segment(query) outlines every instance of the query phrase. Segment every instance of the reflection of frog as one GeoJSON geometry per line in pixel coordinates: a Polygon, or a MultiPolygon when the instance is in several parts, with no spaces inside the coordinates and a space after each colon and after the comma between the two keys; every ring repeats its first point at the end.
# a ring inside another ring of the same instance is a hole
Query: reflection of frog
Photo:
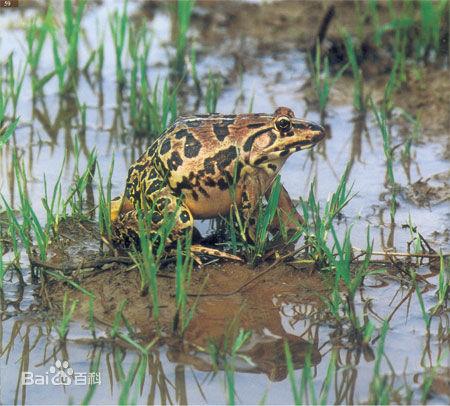
{"type": "MultiPolygon", "coordinates": [[[[289,108],[279,107],[273,115],[263,114],[222,115],[216,114],[181,118],[158,138],[129,170],[124,195],[112,201],[111,214],[116,244],[127,246],[138,239],[137,208],[153,208],[150,234],[160,227],[166,213],[176,213],[175,225],[169,237],[169,243],[177,239],[184,231],[193,229],[193,219],[213,218],[228,213],[233,202],[233,194],[236,203],[241,210],[250,236],[254,236],[255,208],[259,198],[267,193],[274,178],[290,155],[295,152],[312,147],[325,136],[322,126],[303,120],[297,119],[289,108]]],[[[286,190],[282,188],[279,203],[281,219],[288,228],[296,228],[300,216],[296,211],[286,190]]],[[[216,250],[194,245],[192,252],[221,254],[216,250]]]]}

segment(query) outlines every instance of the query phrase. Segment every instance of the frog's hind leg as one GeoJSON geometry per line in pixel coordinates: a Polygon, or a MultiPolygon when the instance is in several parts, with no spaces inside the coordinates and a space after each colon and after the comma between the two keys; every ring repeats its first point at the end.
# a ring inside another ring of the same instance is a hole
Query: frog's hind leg
{"type": "MultiPolygon", "coordinates": [[[[167,219],[167,216],[175,215],[174,222],[174,226],[168,237],[166,242],[168,246],[175,242],[181,237],[187,233],[191,234],[194,230],[194,220],[190,210],[171,189],[166,186],[152,196],[153,204],[152,227],[152,231],[155,231],[162,226],[167,219]]],[[[212,248],[206,247],[200,244],[193,244],[191,247],[191,253],[196,263],[200,263],[198,256],[202,254],[225,259],[237,261],[242,261],[242,259],[234,255],[212,248]]]]}

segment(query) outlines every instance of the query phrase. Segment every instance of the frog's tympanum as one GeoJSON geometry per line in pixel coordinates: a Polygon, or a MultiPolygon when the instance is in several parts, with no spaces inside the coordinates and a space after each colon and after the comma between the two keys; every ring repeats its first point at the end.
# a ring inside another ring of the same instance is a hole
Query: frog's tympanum
{"type": "MultiPolygon", "coordinates": [[[[324,131],[321,126],[295,117],[293,111],[285,107],[279,107],[274,114],[202,115],[180,118],[158,138],[130,168],[124,194],[112,201],[111,216],[115,243],[125,247],[138,241],[138,210],[151,210],[152,215],[149,236],[158,230],[168,213],[175,213],[175,225],[168,239],[169,245],[186,232],[193,229],[194,219],[206,219],[228,214],[234,201],[237,205],[248,228],[250,237],[254,235],[256,207],[260,197],[270,192],[272,182],[289,156],[297,151],[310,148],[324,138],[324,131]]],[[[286,190],[282,188],[279,200],[279,218],[288,229],[296,228],[301,220],[286,190]]],[[[230,257],[220,251],[194,244],[191,249],[193,253],[202,253],[230,257]]]]}

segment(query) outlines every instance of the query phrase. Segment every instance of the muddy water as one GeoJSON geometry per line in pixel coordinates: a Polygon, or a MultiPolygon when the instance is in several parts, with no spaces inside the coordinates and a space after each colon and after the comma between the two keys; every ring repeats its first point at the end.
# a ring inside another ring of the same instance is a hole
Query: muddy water
{"type": "MultiPolygon", "coordinates": [[[[365,247],[366,229],[370,226],[376,250],[388,248],[403,252],[411,235],[402,226],[410,216],[420,231],[434,246],[449,250],[449,204],[438,196],[422,208],[411,199],[412,183],[449,171],[449,162],[444,158],[449,133],[434,138],[422,137],[412,148],[412,159],[409,172],[396,159],[395,180],[402,186],[395,221],[391,222],[385,184],[386,168],[381,136],[371,115],[361,118],[356,117],[350,105],[335,103],[330,106],[325,122],[329,130],[329,138],[314,151],[297,154],[289,159],[282,172],[282,181],[293,198],[307,195],[311,181],[317,178],[317,195],[322,204],[334,189],[348,162],[352,162],[350,180],[357,194],[344,211],[339,227],[340,232],[352,224],[352,245],[365,247]]],[[[226,324],[223,314],[239,313],[244,301],[250,315],[254,313],[257,326],[243,316],[255,333],[242,352],[251,362],[239,357],[236,366],[236,400],[241,403],[254,403],[264,399],[268,403],[291,403],[292,396],[285,366],[282,341],[288,339],[298,377],[307,351],[311,351],[316,390],[320,388],[325,379],[332,349],[338,351],[338,364],[328,402],[353,403],[367,400],[367,383],[372,379],[375,344],[362,353],[339,335],[330,323],[322,319],[320,304],[299,287],[280,277],[280,289],[273,289],[274,279],[264,295],[250,294],[255,303],[245,297],[203,300],[190,331],[190,339],[200,347],[205,347],[205,330],[220,337],[220,328],[226,324]]],[[[44,212],[39,203],[44,190],[44,175],[50,191],[57,178],[65,154],[62,183],[67,190],[73,179],[75,140],[79,140],[81,150],[80,167],[84,168],[88,151],[96,149],[101,170],[105,175],[114,156],[113,195],[121,192],[128,167],[148,145],[149,139],[133,137],[128,124],[127,104],[119,99],[116,89],[112,41],[106,28],[104,76],[101,82],[80,76],[77,89],[80,102],[87,104],[87,130],[81,133],[74,100],[59,98],[56,79],[46,86],[46,97],[32,105],[30,78],[25,78],[19,109],[22,123],[14,138],[0,154],[0,189],[11,204],[18,204],[17,190],[11,180],[12,150],[13,144],[24,161],[29,181],[28,193],[40,218],[44,220],[44,212]]],[[[92,401],[96,403],[116,403],[121,391],[119,365],[126,373],[140,357],[135,351],[107,343],[89,344],[91,335],[84,322],[72,322],[67,343],[62,346],[43,313],[32,311],[36,304],[29,275],[25,268],[26,287],[22,291],[14,277],[6,283],[2,300],[0,379],[0,402],[5,403],[81,402],[87,392],[87,385],[63,385],[20,386],[20,377],[24,370],[45,376],[57,360],[68,360],[75,373],[88,373],[91,359],[99,355],[101,384],[97,388],[92,401]]],[[[420,399],[421,373],[445,354],[445,334],[449,328],[448,314],[434,318],[427,336],[416,296],[403,287],[400,278],[374,277],[366,280],[358,295],[357,309],[360,314],[366,311],[377,326],[406,298],[392,317],[381,370],[388,375],[392,386],[402,391],[406,385],[413,389],[413,399],[420,399]]],[[[259,56],[254,39],[249,39],[241,56],[245,66],[240,83],[233,59],[227,52],[228,43],[205,46],[205,53],[199,57],[199,75],[204,78],[210,68],[232,78],[219,100],[218,112],[246,112],[253,96],[253,112],[271,112],[280,105],[290,106],[297,115],[318,121],[320,116],[304,101],[302,87],[309,79],[304,55],[296,49],[259,56]]],[[[227,399],[224,373],[211,374],[208,356],[198,350],[181,351],[177,346],[166,345],[151,353],[142,390],[131,388],[140,403],[224,403],[227,399]]],[[[161,10],[156,10],[153,20],[147,24],[155,33],[150,55],[152,78],[167,74],[167,53],[165,45],[170,42],[170,18],[161,10]]],[[[18,22],[18,11],[0,14],[1,34],[0,61],[14,49],[15,63],[26,60],[19,44],[25,45],[24,32],[18,22]]],[[[107,25],[107,17],[115,5],[107,3],[89,10],[84,21],[88,43],[96,46],[98,39],[97,25],[101,33],[107,25]]],[[[401,144],[412,130],[401,123],[393,128],[393,145],[401,144]]],[[[192,113],[195,100],[192,96],[179,103],[182,113],[192,113]]],[[[426,308],[431,308],[436,303],[433,286],[424,296],[426,308]]],[[[42,75],[52,68],[51,58],[42,58],[42,75]]],[[[85,43],[80,52],[81,66],[89,54],[85,43]]],[[[28,19],[40,11],[29,8],[21,18],[28,19]]],[[[434,394],[429,403],[444,403],[442,395],[434,394]]],[[[136,4],[129,4],[130,15],[141,12],[136,4]]],[[[436,286],[437,277],[432,275],[427,281],[436,286]]],[[[208,222],[200,225],[201,231],[208,231],[208,222]]],[[[425,266],[420,272],[427,276],[431,271],[425,266]]],[[[105,336],[104,332],[97,325],[97,336],[105,336]]],[[[48,42],[44,53],[52,53],[48,42]]],[[[339,89],[332,99],[340,99],[339,89]]],[[[437,179],[437,186],[446,185],[437,179]]],[[[195,112],[205,112],[203,106],[195,112]]]]}

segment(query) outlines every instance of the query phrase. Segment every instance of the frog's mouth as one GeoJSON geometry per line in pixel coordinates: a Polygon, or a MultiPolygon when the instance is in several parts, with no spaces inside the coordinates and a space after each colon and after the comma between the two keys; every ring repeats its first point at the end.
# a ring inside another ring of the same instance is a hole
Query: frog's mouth
{"type": "Polygon", "coordinates": [[[316,126],[317,129],[304,131],[301,135],[288,137],[279,142],[274,146],[273,150],[267,152],[278,152],[281,157],[289,155],[297,151],[309,149],[313,147],[318,143],[323,140],[325,136],[325,132],[323,128],[319,126],[316,126]]]}

